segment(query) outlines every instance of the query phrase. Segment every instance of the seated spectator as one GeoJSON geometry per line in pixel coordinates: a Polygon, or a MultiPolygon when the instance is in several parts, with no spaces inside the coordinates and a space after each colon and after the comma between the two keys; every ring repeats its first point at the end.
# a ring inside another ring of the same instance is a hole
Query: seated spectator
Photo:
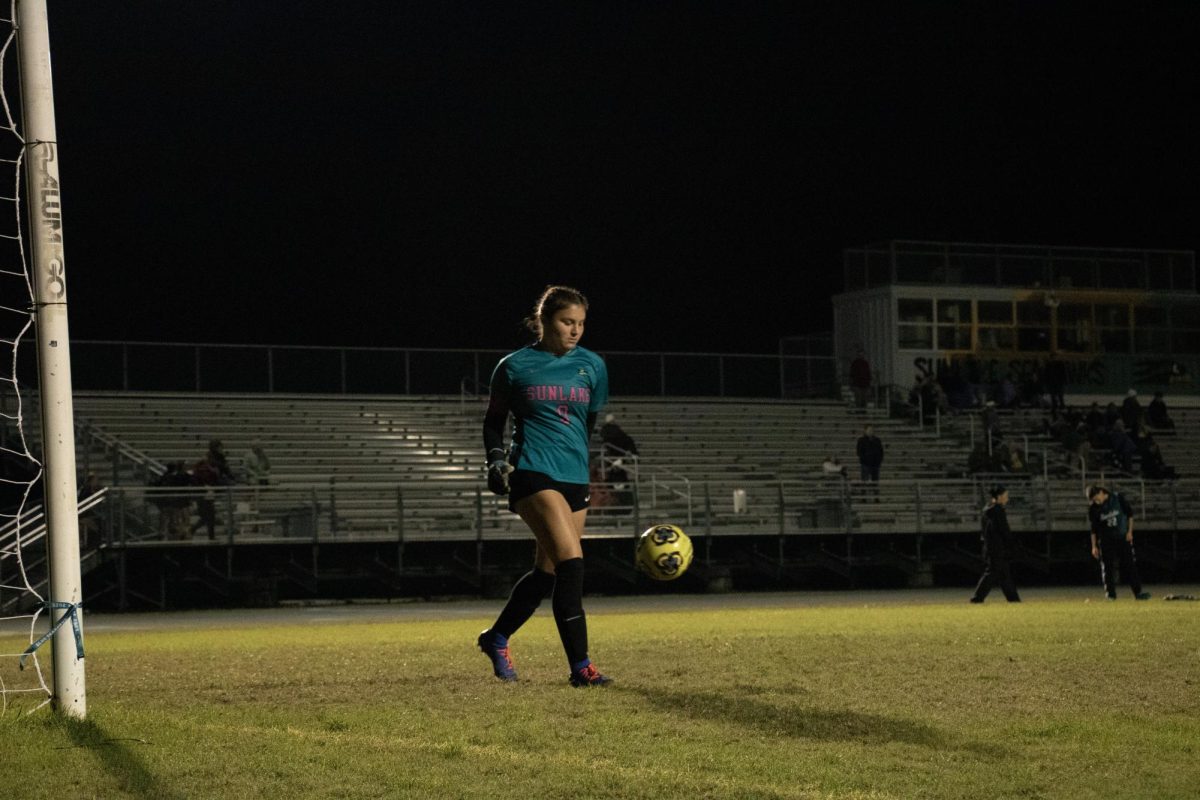
{"type": "Polygon", "coordinates": [[[1001,471],[1010,472],[1020,472],[1025,470],[1025,460],[1019,447],[1009,447],[1007,443],[1003,443],[1000,455],[1000,465],[1001,471]]]}
{"type": "Polygon", "coordinates": [[[824,475],[828,477],[835,476],[839,476],[843,478],[847,478],[847,470],[845,466],[841,464],[836,456],[830,454],[822,464],[822,471],[824,475]]]}
{"type": "Polygon", "coordinates": [[[1161,451],[1157,442],[1151,441],[1140,455],[1142,475],[1150,480],[1177,480],[1179,476],[1174,468],[1165,463],[1161,451]]]}
{"type": "Polygon", "coordinates": [[[608,457],[638,456],[638,450],[635,440],[616,423],[614,415],[610,413],[605,416],[604,424],[600,428],[600,434],[602,453],[608,457]]]}
{"type": "MultiPolygon", "coordinates": [[[[159,509],[159,534],[163,539],[177,540],[186,538],[188,533],[187,526],[191,503],[189,497],[184,492],[151,495],[152,501],[159,509]]],[[[172,461],[167,464],[166,471],[151,482],[151,486],[172,489],[193,485],[192,476],[186,471],[184,461],[172,461]]]]}
{"type": "Polygon", "coordinates": [[[970,473],[992,472],[997,471],[993,467],[993,457],[988,451],[986,440],[976,444],[969,455],[967,467],[970,473]]]}
{"type": "Polygon", "coordinates": [[[1140,403],[1137,398],[1137,390],[1130,387],[1120,409],[1120,416],[1126,431],[1129,432],[1136,431],[1138,426],[1142,421],[1143,410],[1140,403]]]}
{"type": "Polygon", "coordinates": [[[254,442],[244,457],[244,468],[246,476],[246,483],[250,485],[266,486],[270,484],[271,464],[261,443],[254,442]]]}
{"type": "Polygon", "coordinates": [[[968,457],[968,471],[972,473],[989,473],[1012,472],[1013,454],[1006,442],[999,438],[992,442],[990,453],[986,439],[977,443],[968,457]]]}
{"type": "Polygon", "coordinates": [[[1162,391],[1156,391],[1153,399],[1147,407],[1146,418],[1147,422],[1151,427],[1162,430],[1172,430],[1176,427],[1169,415],[1162,391]]]}
{"type": "Polygon", "coordinates": [[[1133,472],[1133,460],[1137,450],[1136,444],[1126,431],[1123,422],[1118,420],[1109,432],[1109,447],[1112,453],[1114,464],[1127,472],[1133,472]]]}
{"type": "Polygon", "coordinates": [[[1110,401],[1106,407],[1104,414],[1104,418],[1103,431],[1109,431],[1116,423],[1122,419],[1121,412],[1115,402],[1110,401]]]}
{"type": "Polygon", "coordinates": [[[1099,408],[1098,402],[1093,401],[1089,410],[1084,419],[1089,433],[1101,430],[1106,426],[1104,413],[1099,408]]]}

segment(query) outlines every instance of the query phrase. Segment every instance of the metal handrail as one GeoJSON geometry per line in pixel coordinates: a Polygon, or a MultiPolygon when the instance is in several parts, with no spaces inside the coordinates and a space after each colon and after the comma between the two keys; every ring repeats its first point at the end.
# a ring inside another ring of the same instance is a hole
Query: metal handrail
{"type": "Polygon", "coordinates": [[[480,398],[488,395],[488,385],[469,376],[463,376],[460,381],[460,411],[466,414],[467,410],[468,398],[474,401],[480,398]],[[483,391],[479,391],[482,387],[483,391]]]}
{"type": "MultiPolygon", "coordinates": [[[[456,540],[525,537],[527,532],[517,516],[506,511],[504,499],[487,494],[479,480],[463,478],[404,482],[342,482],[258,486],[180,487],[111,487],[80,504],[81,513],[105,501],[111,510],[102,537],[108,546],[168,540],[153,509],[169,496],[194,501],[207,495],[215,502],[219,543],[297,540],[328,541],[420,539],[456,540]]],[[[1049,532],[1086,529],[1088,508],[1075,478],[1044,478],[1037,474],[1004,473],[950,479],[886,479],[876,482],[830,481],[824,476],[783,480],[749,496],[750,513],[738,513],[725,504],[708,515],[707,528],[732,534],[767,531],[787,535],[815,532],[862,533],[968,532],[976,530],[988,483],[999,480],[1011,488],[1010,516],[1015,529],[1035,529],[1049,532]],[[795,513],[805,514],[828,502],[842,510],[837,522],[798,522],[795,513]]],[[[1114,480],[1112,485],[1136,502],[1140,530],[1200,530],[1200,478],[1158,483],[1132,478],[1114,480]]],[[[650,487],[642,506],[650,509],[654,493],[665,487],[673,498],[692,498],[699,484],[679,474],[677,481],[641,476],[650,487]]],[[[22,545],[45,536],[40,509],[30,509],[22,518],[22,545]]],[[[629,535],[621,518],[602,516],[610,523],[591,529],[589,536],[629,535]]],[[[706,497],[730,496],[738,481],[704,481],[706,497]]],[[[691,501],[674,518],[689,526],[696,524],[691,501]]],[[[630,526],[638,524],[637,508],[631,508],[630,526]]],[[[1,543],[11,548],[12,531],[1,543]]],[[[188,528],[196,518],[188,508],[188,528]]]]}
{"type": "MultiPolygon", "coordinates": [[[[687,509],[687,521],[690,525],[693,520],[693,498],[692,481],[685,476],[666,468],[656,466],[654,471],[649,474],[650,492],[650,508],[657,508],[657,490],[660,486],[670,494],[685,501],[687,509]],[[676,488],[669,480],[663,480],[659,475],[664,475],[683,484],[683,489],[676,488]]],[[[602,478],[607,481],[609,469],[619,461],[622,468],[626,462],[633,464],[632,474],[636,490],[640,496],[642,482],[641,469],[641,460],[639,455],[611,443],[603,443],[599,449],[598,461],[602,478]],[[616,452],[616,458],[609,454],[616,452]]]]}
{"type": "MultiPolygon", "coordinates": [[[[453,394],[453,378],[423,376],[411,363],[432,354],[470,355],[475,363],[474,381],[486,380],[482,365],[503,356],[506,351],[490,348],[359,347],[96,340],[76,340],[72,342],[73,351],[89,353],[98,348],[101,356],[94,362],[119,361],[118,369],[93,374],[81,373],[75,382],[76,390],[127,391],[149,382],[162,391],[211,392],[214,380],[203,354],[209,351],[242,350],[256,357],[257,364],[242,369],[239,392],[274,393],[280,391],[282,354],[317,353],[337,356],[310,366],[303,388],[289,390],[301,393],[344,394],[453,394]],[[160,375],[154,368],[154,362],[138,362],[138,353],[142,347],[156,352],[177,351],[179,362],[191,362],[191,369],[181,370],[176,377],[160,375]],[[397,358],[403,361],[403,370],[396,370],[393,385],[382,389],[374,378],[363,383],[369,388],[356,388],[355,370],[362,369],[373,376],[380,370],[370,367],[373,358],[381,369],[394,367],[397,358]],[[245,388],[247,383],[259,388],[245,388]]],[[[783,385],[788,368],[821,365],[821,369],[801,371],[809,378],[799,387],[808,390],[825,385],[822,376],[833,372],[837,359],[831,355],[801,355],[777,353],[655,352],[604,350],[599,353],[604,358],[635,358],[644,367],[647,387],[655,383],[658,388],[648,394],[691,396],[691,391],[672,388],[671,383],[680,379],[668,367],[672,360],[683,359],[690,365],[698,358],[710,360],[711,377],[720,387],[717,396],[786,397],[793,384],[783,385]],[[778,379],[762,384],[725,383],[724,375],[748,362],[768,362],[777,367],[778,379]],[[743,394],[725,392],[726,385],[739,387],[743,394]]]]}
{"type": "MultiPolygon", "coordinates": [[[[0,555],[11,554],[9,547],[15,544],[19,533],[22,548],[39,540],[45,535],[48,525],[45,519],[45,507],[40,503],[26,509],[19,515],[0,527],[0,555]]],[[[77,511],[81,514],[96,507],[105,501],[109,491],[109,487],[104,487],[91,495],[80,500],[77,505],[77,511]]]]}

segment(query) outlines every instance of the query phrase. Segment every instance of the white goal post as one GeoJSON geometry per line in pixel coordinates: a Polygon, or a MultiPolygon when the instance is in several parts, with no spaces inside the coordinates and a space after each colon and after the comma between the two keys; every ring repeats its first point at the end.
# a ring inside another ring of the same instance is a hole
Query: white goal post
{"type": "Polygon", "coordinates": [[[14,0],[24,129],[24,158],[29,219],[30,264],[34,287],[44,470],[43,481],[48,535],[50,572],[48,613],[53,634],[53,703],[64,714],[81,719],[86,716],[85,666],[79,652],[82,591],[80,567],[74,427],[57,145],[46,0],[14,0]]]}

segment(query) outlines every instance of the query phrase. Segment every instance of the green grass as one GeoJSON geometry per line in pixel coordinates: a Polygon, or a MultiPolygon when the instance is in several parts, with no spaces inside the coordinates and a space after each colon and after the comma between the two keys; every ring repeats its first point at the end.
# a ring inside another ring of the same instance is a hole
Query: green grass
{"type": "MultiPolygon", "coordinates": [[[[87,641],[88,720],[74,723],[43,711],[0,717],[0,796],[17,798],[520,798],[1106,798],[1196,798],[1200,787],[1200,603],[1084,603],[1075,596],[1019,605],[950,603],[590,613],[594,657],[619,682],[605,690],[571,690],[552,622],[544,610],[512,642],[523,682],[509,686],[494,680],[473,639],[490,618],[89,633],[87,641]]],[[[0,651],[19,649],[9,636],[0,651]]]]}

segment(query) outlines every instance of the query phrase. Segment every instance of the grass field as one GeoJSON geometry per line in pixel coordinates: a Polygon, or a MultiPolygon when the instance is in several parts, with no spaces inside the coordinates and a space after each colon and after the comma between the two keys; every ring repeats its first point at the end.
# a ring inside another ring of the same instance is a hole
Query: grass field
{"type": "MultiPolygon", "coordinates": [[[[664,598],[588,603],[594,660],[618,682],[608,689],[570,689],[548,608],[512,641],[522,681],[514,686],[496,682],[473,640],[500,604],[438,618],[377,611],[357,622],[352,614],[327,623],[280,613],[276,622],[168,622],[136,630],[92,630],[87,634],[88,720],[70,723],[44,710],[0,718],[0,796],[18,798],[650,798],[1195,798],[1200,795],[1200,602],[1084,602],[1099,594],[1046,590],[1019,604],[968,605],[963,591],[917,600],[814,603],[772,595],[761,604],[664,598]]],[[[19,650],[17,637],[7,636],[0,652],[19,650]]]]}

